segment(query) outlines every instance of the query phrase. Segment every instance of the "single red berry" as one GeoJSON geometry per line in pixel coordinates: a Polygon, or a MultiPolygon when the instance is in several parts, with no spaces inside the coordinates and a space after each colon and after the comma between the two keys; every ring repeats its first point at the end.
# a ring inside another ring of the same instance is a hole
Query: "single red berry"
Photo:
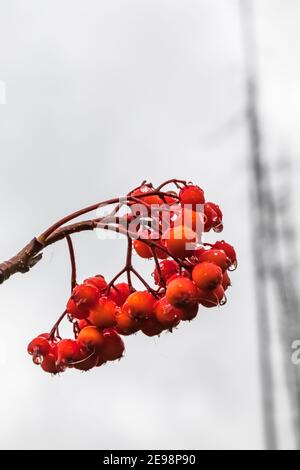
{"type": "Polygon", "coordinates": [[[214,244],[212,248],[224,251],[224,252],[230,260],[232,264],[236,263],[237,259],[236,252],[233,246],[222,240],[223,241],[218,241],[214,244]]]}
{"type": "Polygon", "coordinates": [[[67,366],[78,360],[80,357],[80,346],[78,342],[78,341],[70,339],[63,339],[57,343],[57,365],[65,365],[67,366]]]}
{"type": "Polygon", "coordinates": [[[151,337],[159,335],[163,330],[164,328],[162,324],[157,320],[156,316],[154,316],[147,319],[144,319],[140,320],[140,328],[142,332],[143,333],[147,336],[151,337]]]}
{"type": "Polygon", "coordinates": [[[123,355],[125,349],[124,344],[121,338],[114,328],[105,329],[103,334],[104,338],[104,343],[102,348],[101,355],[105,361],[113,361],[121,358],[123,355]]]}
{"type": "Polygon", "coordinates": [[[155,315],[157,320],[163,329],[168,329],[176,327],[179,323],[181,314],[180,310],[169,303],[166,297],[162,297],[156,304],[155,309],[155,315]]]}
{"type": "Polygon", "coordinates": [[[82,307],[88,309],[97,303],[98,300],[100,296],[100,292],[99,291],[94,285],[86,284],[82,284],[77,286],[73,289],[72,296],[72,298],[75,303],[77,307],[82,308],[82,307]]]}
{"type": "Polygon", "coordinates": [[[172,255],[179,258],[183,258],[190,255],[194,248],[196,241],[196,234],[190,228],[183,226],[177,226],[167,230],[167,232],[163,236],[167,248],[172,255]]]}
{"type": "Polygon", "coordinates": [[[56,365],[57,358],[56,355],[50,352],[50,353],[43,357],[43,359],[41,363],[41,367],[45,372],[53,374],[56,374],[63,371],[64,369],[56,365]]]}
{"type": "Polygon", "coordinates": [[[219,206],[219,205],[216,204],[211,202],[206,203],[214,210],[217,215],[218,221],[221,222],[223,218],[223,214],[219,206]]]}
{"type": "Polygon", "coordinates": [[[116,320],[117,323],[116,330],[119,334],[126,335],[130,335],[135,333],[140,329],[140,325],[138,320],[132,317],[131,313],[130,312],[131,310],[127,303],[125,302],[121,310],[117,313],[116,320]]]}
{"type": "Polygon", "coordinates": [[[90,317],[92,324],[101,329],[107,328],[115,326],[116,322],[117,305],[114,301],[105,297],[101,297],[98,301],[90,310],[90,317]]]}
{"type": "Polygon", "coordinates": [[[190,321],[194,319],[197,315],[198,313],[199,307],[198,303],[193,304],[195,305],[191,305],[191,306],[184,309],[180,309],[180,320],[185,321],[190,321]]]}
{"type": "Polygon", "coordinates": [[[107,287],[107,283],[103,276],[101,275],[95,275],[95,276],[88,278],[85,281],[84,279],[84,284],[92,285],[96,287],[100,292],[103,292],[107,287]]]}
{"type": "Polygon", "coordinates": [[[43,336],[39,336],[35,338],[28,344],[27,350],[30,355],[39,356],[43,356],[47,355],[50,351],[51,347],[49,341],[45,338],[43,336]]]}
{"type": "Polygon", "coordinates": [[[77,340],[81,347],[90,351],[94,350],[99,351],[103,345],[104,343],[104,339],[103,334],[97,327],[93,326],[87,326],[81,330],[78,336],[77,340]]]}
{"type": "Polygon", "coordinates": [[[183,206],[186,205],[192,205],[193,209],[197,211],[198,207],[196,207],[205,203],[205,199],[204,192],[201,188],[195,185],[187,185],[180,191],[179,195],[180,201],[183,206]]]}
{"type": "Polygon", "coordinates": [[[196,265],[193,270],[192,275],[193,280],[199,289],[206,290],[212,290],[222,283],[223,276],[221,268],[215,264],[207,262],[201,262],[196,265]]]}
{"type": "Polygon", "coordinates": [[[77,306],[77,305],[71,297],[68,301],[66,308],[67,312],[74,318],[79,319],[84,319],[88,317],[89,315],[89,310],[84,304],[77,306]]]}
{"type": "Polygon", "coordinates": [[[79,370],[86,371],[90,370],[91,369],[97,365],[99,360],[99,356],[97,352],[92,352],[85,350],[86,351],[81,351],[81,354],[79,360],[74,363],[73,367],[79,370]]]}
{"type": "Polygon", "coordinates": [[[222,231],[223,230],[223,226],[222,222],[223,216],[222,212],[220,208],[217,204],[210,202],[207,203],[207,209],[208,207],[211,209],[216,213],[216,217],[213,221],[213,222],[212,226],[214,231],[218,233],[222,231]]]}
{"type": "Polygon", "coordinates": [[[181,269],[181,272],[173,275],[169,278],[168,279],[166,284],[167,286],[171,283],[170,282],[179,277],[184,277],[188,279],[191,279],[191,274],[185,269],[181,269]]]}
{"type": "Polygon", "coordinates": [[[140,291],[132,293],[128,298],[126,302],[128,306],[129,311],[131,315],[134,319],[147,318],[153,315],[153,312],[155,301],[154,297],[149,293],[145,291],[140,291]]]}
{"type": "Polygon", "coordinates": [[[205,203],[204,208],[204,230],[205,232],[209,232],[217,222],[218,220],[218,216],[216,212],[214,210],[209,203],[205,203]]]}
{"type": "Polygon", "coordinates": [[[223,274],[223,277],[222,286],[225,292],[231,285],[231,281],[227,271],[226,270],[223,274]]]}
{"type": "Polygon", "coordinates": [[[174,260],[165,259],[167,260],[162,260],[159,264],[160,268],[159,272],[157,268],[156,267],[153,274],[154,276],[154,280],[155,284],[163,287],[166,283],[168,279],[174,275],[179,273],[179,267],[178,263],[174,260]]]}
{"type": "Polygon", "coordinates": [[[193,281],[183,276],[179,276],[168,283],[166,293],[166,297],[169,303],[175,307],[180,308],[187,308],[194,305],[197,301],[198,295],[198,291],[197,287],[193,281]]]}
{"type": "Polygon", "coordinates": [[[118,307],[122,306],[130,294],[131,292],[130,286],[126,283],[119,283],[113,286],[112,286],[109,292],[108,297],[116,303],[118,307]]]}
{"type": "Polygon", "coordinates": [[[149,259],[153,257],[153,253],[149,245],[143,241],[139,240],[135,240],[133,244],[135,250],[140,257],[147,259],[149,259]]]}
{"type": "Polygon", "coordinates": [[[221,268],[223,272],[229,267],[231,263],[229,259],[223,250],[215,249],[209,249],[201,253],[198,257],[199,262],[207,262],[215,264],[221,268]]]}
{"type": "Polygon", "coordinates": [[[200,304],[208,308],[212,308],[217,306],[220,304],[224,297],[224,290],[221,284],[216,289],[212,290],[199,290],[199,295],[198,300],[200,304]]]}

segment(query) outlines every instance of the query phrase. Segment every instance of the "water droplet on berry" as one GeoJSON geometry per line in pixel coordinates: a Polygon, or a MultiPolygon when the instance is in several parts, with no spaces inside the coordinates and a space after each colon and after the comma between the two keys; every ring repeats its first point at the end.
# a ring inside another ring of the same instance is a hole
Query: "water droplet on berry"
{"type": "Polygon", "coordinates": [[[238,266],[238,263],[236,259],[233,264],[228,268],[229,272],[230,270],[231,272],[236,270],[238,266]]]}
{"type": "Polygon", "coordinates": [[[42,355],[36,353],[34,354],[33,355],[32,359],[34,363],[34,364],[39,365],[42,363],[43,359],[42,355]]]}
{"type": "Polygon", "coordinates": [[[219,305],[222,306],[224,306],[227,302],[227,298],[225,294],[222,300],[221,300],[219,305]]]}

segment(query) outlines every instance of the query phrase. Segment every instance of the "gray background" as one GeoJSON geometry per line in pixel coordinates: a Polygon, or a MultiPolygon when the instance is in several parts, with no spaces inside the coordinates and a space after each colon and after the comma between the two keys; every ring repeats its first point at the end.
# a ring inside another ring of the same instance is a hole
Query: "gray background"
{"type": "MultiPolygon", "coordinates": [[[[249,231],[247,143],[243,114],[244,104],[244,69],[238,1],[234,0],[168,0],[8,1],[0,0],[0,78],[6,85],[6,104],[0,106],[1,256],[4,260],[58,218],[88,204],[125,193],[144,179],[157,183],[172,177],[192,179],[205,188],[208,198],[221,203],[225,216],[224,238],[236,245],[240,261],[226,307],[210,311],[203,309],[195,321],[157,339],[138,336],[126,339],[126,356],[122,361],[85,374],[73,370],[55,379],[34,367],[26,353],[27,342],[37,333],[48,329],[64,307],[69,290],[69,267],[65,244],[61,243],[48,250],[43,261],[28,275],[15,277],[1,287],[0,370],[0,448],[259,448],[263,447],[258,369],[256,319],[249,231]]],[[[298,0],[262,0],[253,2],[256,8],[256,30],[260,56],[261,103],[266,153],[275,165],[281,151],[288,151],[295,159],[295,182],[299,172],[297,157],[299,148],[298,127],[300,111],[299,22],[300,6],[298,0]]],[[[125,245],[123,241],[99,241],[95,234],[85,233],[76,238],[80,278],[99,272],[111,277],[123,263],[125,245]]],[[[281,448],[293,447],[289,423],[289,412],[281,378],[281,360],[275,340],[274,349],[278,384],[276,396],[281,434],[281,448]]],[[[136,261],[143,273],[151,273],[150,265],[136,261]]]]}

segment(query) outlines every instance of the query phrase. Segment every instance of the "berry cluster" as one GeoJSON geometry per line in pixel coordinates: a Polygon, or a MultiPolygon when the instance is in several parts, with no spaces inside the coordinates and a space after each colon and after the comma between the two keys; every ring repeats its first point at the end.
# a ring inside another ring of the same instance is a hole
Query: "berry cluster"
{"type": "MultiPolygon", "coordinates": [[[[34,363],[39,364],[45,372],[56,374],[70,368],[86,371],[94,367],[98,367],[109,361],[119,360],[124,354],[124,344],[121,336],[127,336],[139,332],[150,337],[160,335],[164,330],[171,331],[182,321],[190,321],[196,317],[200,305],[209,308],[225,304],[226,299],[225,292],[231,284],[228,272],[235,269],[237,265],[236,253],[233,247],[224,241],[219,241],[213,244],[203,243],[203,233],[212,230],[218,233],[223,230],[223,217],[219,206],[205,200],[204,191],[196,185],[179,180],[170,180],[156,188],[146,182],[128,194],[125,200],[113,210],[115,215],[124,204],[128,210],[126,216],[117,218],[119,231],[127,236],[128,248],[125,267],[108,283],[101,274],[84,280],[82,284],[77,284],[74,258],[72,265],[72,293],[65,310],[49,333],[40,334],[28,344],[28,352],[33,358],[34,363]],[[154,260],[155,267],[152,275],[155,287],[151,287],[132,265],[132,254],[133,249],[142,258],[154,260]],[[62,339],[59,333],[59,324],[65,316],[72,323],[74,338],[62,339]],[[144,290],[135,290],[131,275],[135,275],[144,286],[144,290]],[[168,184],[175,184],[175,191],[162,191],[163,187],[168,184]],[[124,273],[127,277],[127,282],[116,282],[124,273]],[[136,205],[146,210],[146,217],[142,210],[137,210],[136,205]],[[134,221],[135,233],[129,224],[134,221]]],[[[108,228],[110,224],[106,221],[104,228],[108,228]]]]}

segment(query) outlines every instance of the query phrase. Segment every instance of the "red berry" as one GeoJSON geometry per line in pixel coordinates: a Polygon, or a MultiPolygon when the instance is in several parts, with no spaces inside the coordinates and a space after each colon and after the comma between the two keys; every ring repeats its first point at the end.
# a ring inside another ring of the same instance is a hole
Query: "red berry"
{"type": "Polygon", "coordinates": [[[218,306],[224,297],[224,290],[223,288],[220,284],[216,289],[212,290],[199,290],[199,295],[198,300],[200,304],[208,308],[212,308],[213,307],[218,306]]]}
{"type": "Polygon", "coordinates": [[[180,321],[181,314],[180,310],[169,303],[166,297],[161,298],[156,304],[155,309],[155,315],[157,320],[163,329],[167,329],[172,328],[178,325],[180,321]]]}
{"type": "Polygon", "coordinates": [[[100,292],[104,291],[107,287],[107,283],[103,276],[101,275],[95,275],[95,276],[88,278],[85,281],[84,279],[84,284],[92,285],[96,287],[100,292]]]}
{"type": "Polygon", "coordinates": [[[223,240],[222,241],[218,241],[214,244],[212,248],[224,251],[224,252],[230,260],[233,265],[237,260],[237,258],[235,250],[233,246],[227,243],[223,240]]]}
{"type": "Polygon", "coordinates": [[[154,281],[156,285],[159,285],[163,287],[166,283],[168,279],[174,275],[179,273],[179,267],[178,263],[174,260],[169,260],[167,259],[162,261],[159,263],[160,269],[160,273],[157,268],[155,268],[154,273],[154,281]]]}
{"type": "Polygon", "coordinates": [[[141,320],[140,323],[140,327],[142,332],[147,336],[151,337],[159,335],[163,330],[164,328],[162,324],[157,320],[156,316],[153,316],[153,317],[146,319],[141,320]]]}
{"type": "Polygon", "coordinates": [[[101,297],[98,301],[90,310],[90,318],[92,323],[97,327],[102,329],[111,327],[115,326],[116,322],[117,305],[114,301],[109,299],[106,297],[101,297]]]}
{"type": "Polygon", "coordinates": [[[231,285],[231,281],[227,271],[226,270],[223,274],[223,278],[222,285],[225,292],[231,285]]]}
{"type": "Polygon", "coordinates": [[[199,308],[198,302],[193,305],[191,305],[191,306],[184,309],[180,309],[180,320],[185,321],[190,321],[194,319],[197,315],[199,308]]]}
{"type": "Polygon", "coordinates": [[[89,310],[84,304],[82,305],[77,306],[77,305],[71,297],[68,301],[66,308],[67,312],[74,318],[79,319],[84,319],[88,317],[89,315],[89,310]]]}
{"type": "Polygon", "coordinates": [[[223,229],[222,221],[223,217],[222,211],[218,205],[211,202],[208,202],[207,205],[207,209],[206,209],[207,211],[209,207],[211,209],[216,213],[216,217],[213,221],[213,222],[212,226],[215,232],[221,232],[223,229]]]}
{"type": "Polygon", "coordinates": [[[76,305],[80,308],[84,307],[84,308],[88,309],[97,303],[98,299],[99,299],[100,293],[98,289],[93,285],[86,284],[82,284],[77,286],[73,289],[72,296],[72,298],[76,305]]]}
{"type": "Polygon", "coordinates": [[[104,344],[102,349],[101,356],[107,361],[113,361],[119,359],[123,356],[124,350],[125,349],[124,344],[121,338],[117,332],[112,328],[104,330],[104,344]]]}
{"type": "Polygon", "coordinates": [[[135,240],[133,244],[135,250],[140,257],[147,259],[149,259],[153,257],[153,254],[151,249],[149,245],[146,243],[140,240],[135,240]]]}
{"type": "Polygon", "coordinates": [[[80,346],[78,342],[78,341],[70,339],[63,339],[57,343],[57,365],[68,365],[73,363],[71,362],[76,362],[80,357],[80,346]]]}
{"type": "Polygon", "coordinates": [[[56,365],[57,358],[56,355],[50,352],[50,353],[45,356],[44,357],[41,363],[41,367],[45,372],[53,374],[56,374],[63,371],[63,369],[56,365]]]}
{"type": "Polygon", "coordinates": [[[182,205],[192,205],[194,210],[196,210],[198,205],[201,205],[205,203],[205,199],[204,192],[201,188],[195,185],[187,185],[180,191],[179,195],[180,201],[182,205]]]}
{"type": "Polygon", "coordinates": [[[74,363],[73,367],[79,370],[86,371],[90,370],[91,369],[97,365],[99,360],[99,356],[97,352],[92,352],[85,350],[87,351],[81,351],[81,355],[79,360],[74,363]]]}
{"type": "Polygon", "coordinates": [[[187,308],[193,306],[197,303],[198,295],[198,291],[197,287],[193,281],[183,276],[179,276],[171,281],[170,282],[167,287],[166,293],[166,297],[169,303],[175,307],[180,308],[187,308]]]}
{"type": "Polygon", "coordinates": [[[133,318],[130,312],[130,308],[126,302],[125,303],[122,308],[118,313],[116,317],[117,327],[116,325],[116,330],[119,334],[126,335],[130,335],[136,333],[140,328],[139,322],[138,320],[133,318]]]}
{"type": "Polygon", "coordinates": [[[223,272],[229,267],[231,263],[224,251],[216,249],[209,249],[211,250],[206,250],[199,255],[198,258],[199,262],[207,262],[215,264],[221,268],[223,272]]]}
{"type": "Polygon", "coordinates": [[[126,302],[128,306],[129,311],[132,317],[135,319],[147,318],[153,315],[153,312],[155,301],[154,297],[150,293],[146,292],[139,292],[141,291],[132,293],[128,298],[126,302]]]}
{"type": "Polygon", "coordinates": [[[205,203],[204,208],[204,230],[205,232],[209,232],[216,223],[217,223],[218,219],[217,213],[215,212],[209,203],[205,203]]]}
{"type": "Polygon", "coordinates": [[[116,303],[118,307],[122,306],[130,294],[131,292],[130,286],[126,283],[120,283],[111,287],[110,291],[109,292],[108,297],[116,303]]]}
{"type": "Polygon", "coordinates": [[[78,336],[77,340],[81,347],[90,351],[96,350],[96,351],[100,350],[103,345],[104,341],[103,333],[96,328],[98,327],[92,326],[88,326],[83,329],[80,332],[78,336]]]}
{"type": "Polygon", "coordinates": [[[182,208],[182,211],[178,214],[178,218],[175,221],[175,226],[182,225],[183,225],[188,228],[199,236],[201,236],[204,227],[202,215],[200,213],[190,209],[186,208],[182,208]]]}
{"type": "Polygon", "coordinates": [[[214,290],[217,286],[221,284],[223,278],[222,271],[220,267],[212,263],[207,262],[203,262],[196,265],[193,270],[192,275],[193,280],[199,289],[206,290],[214,290]]]}
{"type": "Polygon", "coordinates": [[[43,356],[47,355],[50,351],[51,347],[49,341],[45,338],[43,336],[39,336],[35,338],[28,344],[27,350],[30,355],[39,356],[43,356]]]}
{"type": "Polygon", "coordinates": [[[174,256],[179,258],[183,258],[189,255],[194,248],[194,245],[196,241],[196,234],[192,230],[187,227],[183,226],[177,226],[169,229],[163,236],[165,240],[165,244],[170,253],[174,256]]]}

